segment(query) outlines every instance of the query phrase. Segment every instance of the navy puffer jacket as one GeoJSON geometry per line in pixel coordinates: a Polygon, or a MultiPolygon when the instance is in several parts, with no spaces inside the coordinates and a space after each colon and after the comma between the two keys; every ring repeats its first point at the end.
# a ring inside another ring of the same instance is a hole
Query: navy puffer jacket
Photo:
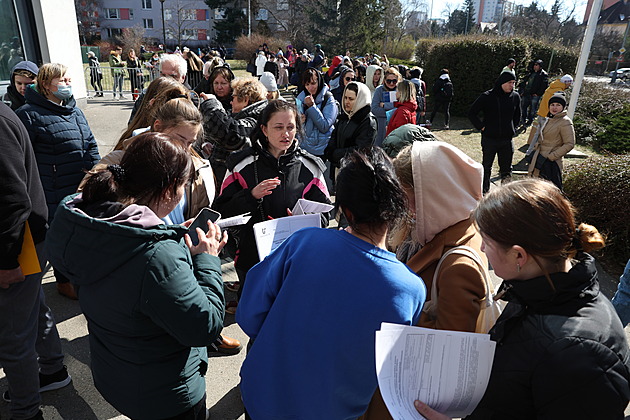
{"type": "Polygon", "coordinates": [[[29,86],[25,94],[26,104],[18,109],[16,113],[27,129],[34,151],[49,212],[49,220],[53,219],[58,204],[65,196],[75,193],[81,181],[85,175],[84,170],[90,170],[100,159],[97,144],[83,113],[76,105],[76,101],[72,96],[63,106],[52,102],[35,90],[34,86],[29,86]]]}

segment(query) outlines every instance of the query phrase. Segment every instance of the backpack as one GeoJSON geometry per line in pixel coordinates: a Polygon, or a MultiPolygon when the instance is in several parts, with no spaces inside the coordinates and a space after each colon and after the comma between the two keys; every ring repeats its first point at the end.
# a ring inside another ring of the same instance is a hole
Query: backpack
{"type": "Polygon", "coordinates": [[[437,100],[444,101],[450,101],[453,97],[453,86],[450,80],[446,79],[438,79],[435,84],[433,90],[437,100]]]}

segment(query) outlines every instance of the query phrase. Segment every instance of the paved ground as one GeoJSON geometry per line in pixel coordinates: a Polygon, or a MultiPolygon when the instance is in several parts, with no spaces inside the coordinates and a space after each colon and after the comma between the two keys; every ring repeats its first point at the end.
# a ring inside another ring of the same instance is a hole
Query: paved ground
{"type": "MultiPolygon", "coordinates": [[[[94,387],[89,367],[89,351],[86,321],[82,314],[78,303],[64,298],[57,294],[53,274],[50,270],[44,278],[44,289],[47,301],[56,317],[66,356],[66,364],[73,379],[71,385],[63,389],[42,394],[45,419],[126,419],[101,397],[94,387]]],[[[207,403],[212,419],[229,420],[244,419],[238,386],[238,372],[245,356],[244,352],[236,356],[210,357],[207,381],[207,403]]],[[[100,100],[90,100],[84,112],[98,141],[101,155],[105,155],[111,150],[125,127],[132,105],[131,101],[113,101],[108,97],[100,100]]],[[[247,338],[235,322],[233,315],[226,315],[224,333],[245,343],[247,338]]],[[[602,291],[610,298],[616,289],[617,280],[601,272],[602,291]]],[[[224,281],[237,280],[231,263],[223,264],[224,281]]],[[[7,402],[0,401],[0,419],[9,419],[7,402]]],[[[7,388],[6,378],[0,369],[0,394],[7,388]]],[[[234,299],[229,291],[227,299],[234,299]]]]}

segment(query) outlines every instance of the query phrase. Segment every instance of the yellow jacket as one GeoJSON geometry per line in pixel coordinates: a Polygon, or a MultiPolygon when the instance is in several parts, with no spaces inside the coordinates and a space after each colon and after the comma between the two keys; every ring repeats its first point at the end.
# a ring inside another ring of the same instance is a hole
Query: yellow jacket
{"type": "Polygon", "coordinates": [[[551,83],[549,87],[545,91],[540,101],[537,114],[542,117],[548,117],[549,109],[549,99],[556,93],[560,91],[564,92],[567,88],[566,84],[557,79],[551,83]]]}

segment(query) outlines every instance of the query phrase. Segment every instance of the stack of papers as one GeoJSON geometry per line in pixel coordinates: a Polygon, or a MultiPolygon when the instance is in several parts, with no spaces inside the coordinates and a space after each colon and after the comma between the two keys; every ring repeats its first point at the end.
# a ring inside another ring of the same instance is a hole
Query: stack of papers
{"type": "Polygon", "coordinates": [[[251,218],[250,213],[247,213],[235,216],[224,219],[219,219],[216,223],[220,228],[224,229],[228,227],[243,225],[247,223],[251,218]]]}
{"type": "Polygon", "coordinates": [[[496,343],[490,340],[490,336],[486,334],[468,333],[383,323],[380,331],[376,332],[375,354],[377,376],[381,394],[393,418],[398,420],[409,419],[423,419],[413,405],[414,400],[420,400],[439,412],[451,417],[464,417],[472,413],[484,394],[489,380],[496,343]]]}

